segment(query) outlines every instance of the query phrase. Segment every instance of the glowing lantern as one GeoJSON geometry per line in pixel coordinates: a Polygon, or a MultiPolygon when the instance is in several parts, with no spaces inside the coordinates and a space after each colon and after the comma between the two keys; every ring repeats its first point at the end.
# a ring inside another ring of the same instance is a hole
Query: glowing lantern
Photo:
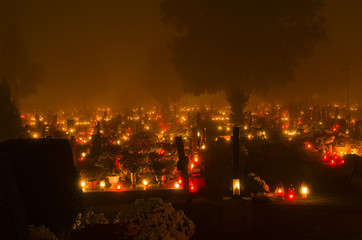
{"type": "Polygon", "coordinates": [[[295,198],[295,192],[294,188],[290,187],[287,193],[287,197],[286,195],[287,200],[293,201],[295,198]]]}
{"type": "Polygon", "coordinates": [[[147,190],[149,186],[148,183],[148,182],[145,178],[142,182],[144,186],[144,190],[147,190]]]}
{"type": "Polygon", "coordinates": [[[275,191],[276,196],[283,198],[284,196],[284,190],[283,186],[277,186],[276,190],[275,191]]]}
{"type": "Polygon", "coordinates": [[[309,194],[309,190],[307,186],[308,185],[302,184],[300,191],[300,193],[302,197],[303,198],[307,198],[309,194]]]}
{"type": "Polygon", "coordinates": [[[233,196],[236,197],[240,196],[240,179],[233,179],[233,196]]]}
{"type": "Polygon", "coordinates": [[[81,187],[84,188],[85,186],[85,182],[83,181],[81,181],[81,187]]]}
{"type": "Polygon", "coordinates": [[[82,157],[85,157],[86,155],[86,153],[84,151],[82,154],[82,157]]]}
{"type": "Polygon", "coordinates": [[[105,185],[105,181],[101,181],[100,183],[100,187],[103,188],[104,188],[106,184],[105,185]]]}
{"type": "Polygon", "coordinates": [[[177,181],[180,186],[182,183],[182,177],[178,177],[177,181]]]}
{"type": "Polygon", "coordinates": [[[192,182],[190,182],[189,189],[191,193],[197,192],[197,190],[198,190],[196,185],[192,182]]]}
{"type": "Polygon", "coordinates": [[[179,189],[178,188],[180,187],[179,183],[175,183],[174,187],[175,185],[175,188],[179,189]]]}
{"type": "Polygon", "coordinates": [[[121,188],[120,184],[119,186],[118,184],[117,189],[120,190],[121,188]]]}

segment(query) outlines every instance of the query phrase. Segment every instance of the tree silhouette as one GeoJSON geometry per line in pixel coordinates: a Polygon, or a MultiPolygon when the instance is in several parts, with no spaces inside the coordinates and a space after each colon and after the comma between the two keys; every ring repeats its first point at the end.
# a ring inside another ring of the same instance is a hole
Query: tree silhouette
{"type": "Polygon", "coordinates": [[[3,36],[1,36],[0,61],[0,76],[6,77],[9,83],[10,88],[16,100],[23,99],[30,95],[35,94],[37,89],[37,86],[43,81],[42,68],[39,64],[35,62],[30,60],[28,55],[24,41],[21,36],[19,29],[14,25],[10,24],[7,30],[3,36]]]}
{"type": "Polygon", "coordinates": [[[285,83],[293,79],[293,70],[301,59],[310,55],[315,45],[326,38],[323,28],[324,20],[318,14],[323,5],[321,0],[228,0],[224,1],[216,0],[164,0],[161,4],[161,18],[163,22],[175,27],[179,34],[172,40],[171,49],[176,70],[182,79],[185,91],[198,95],[206,92],[211,93],[228,90],[236,86],[241,87],[246,91],[265,90],[273,85],[285,83]]]}
{"type": "Polygon", "coordinates": [[[11,99],[11,94],[10,89],[8,83],[5,78],[0,84],[0,136],[0,140],[10,139],[20,135],[21,131],[21,120],[17,108],[15,104],[11,99]]]}

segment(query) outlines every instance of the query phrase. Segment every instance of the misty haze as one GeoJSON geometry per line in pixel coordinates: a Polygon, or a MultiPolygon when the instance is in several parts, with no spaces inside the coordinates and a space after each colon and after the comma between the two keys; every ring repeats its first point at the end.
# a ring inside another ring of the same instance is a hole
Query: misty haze
{"type": "Polygon", "coordinates": [[[131,239],[362,239],[362,44],[362,0],[61,0],[0,0],[0,239],[100,240],[131,239]]]}

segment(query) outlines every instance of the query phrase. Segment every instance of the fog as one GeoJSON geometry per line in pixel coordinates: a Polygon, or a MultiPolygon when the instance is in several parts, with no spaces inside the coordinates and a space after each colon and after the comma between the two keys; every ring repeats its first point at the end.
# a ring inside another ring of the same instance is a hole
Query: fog
{"type": "MultiPolygon", "coordinates": [[[[0,5],[0,33],[3,37],[10,22],[16,25],[24,41],[26,50],[30,59],[40,64],[43,69],[44,81],[38,86],[37,93],[19,101],[20,109],[54,109],[91,106],[109,106],[119,109],[140,105],[153,105],[169,100],[186,104],[199,103],[209,103],[214,97],[202,97],[182,96],[181,82],[170,61],[172,57],[167,49],[175,31],[160,21],[159,7],[161,0],[103,0],[52,1],[46,0],[31,1],[23,0],[1,0],[0,5]]],[[[358,0],[325,0],[325,8],[321,13],[326,19],[325,26],[329,41],[318,45],[310,58],[303,60],[295,71],[295,81],[285,86],[279,86],[253,97],[254,101],[260,101],[278,103],[288,101],[299,101],[307,98],[315,103],[337,103],[344,104],[346,100],[346,72],[341,71],[348,63],[350,80],[350,104],[362,103],[362,95],[358,93],[362,90],[362,33],[360,25],[362,21],[362,2],[358,0]]],[[[219,95],[214,101],[218,102],[222,101],[219,95]]]]}

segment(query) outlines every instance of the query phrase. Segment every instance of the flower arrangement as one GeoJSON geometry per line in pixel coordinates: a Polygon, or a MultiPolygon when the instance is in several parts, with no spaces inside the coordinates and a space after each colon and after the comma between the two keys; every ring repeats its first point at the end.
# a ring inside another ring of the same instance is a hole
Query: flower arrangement
{"type": "Polygon", "coordinates": [[[29,225],[28,228],[30,235],[31,239],[34,240],[57,240],[57,239],[56,235],[43,225],[36,227],[33,225],[29,225]]]}
{"type": "Polygon", "coordinates": [[[84,228],[86,225],[91,224],[107,224],[109,223],[107,219],[104,215],[103,213],[96,213],[93,211],[87,210],[82,213],[80,213],[77,215],[75,223],[73,225],[73,229],[75,230],[84,228]]]}
{"type": "Polygon", "coordinates": [[[127,226],[129,232],[135,235],[135,239],[148,239],[152,240],[161,239],[189,239],[194,234],[195,226],[193,222],[186,217],[182,211],[177,211],[172,207],[171,203],[165,203],[161,198],[149,198],[148,200],[138,199],[123,211],[119,212],[114,221],[116,223],[127,226]]]}

